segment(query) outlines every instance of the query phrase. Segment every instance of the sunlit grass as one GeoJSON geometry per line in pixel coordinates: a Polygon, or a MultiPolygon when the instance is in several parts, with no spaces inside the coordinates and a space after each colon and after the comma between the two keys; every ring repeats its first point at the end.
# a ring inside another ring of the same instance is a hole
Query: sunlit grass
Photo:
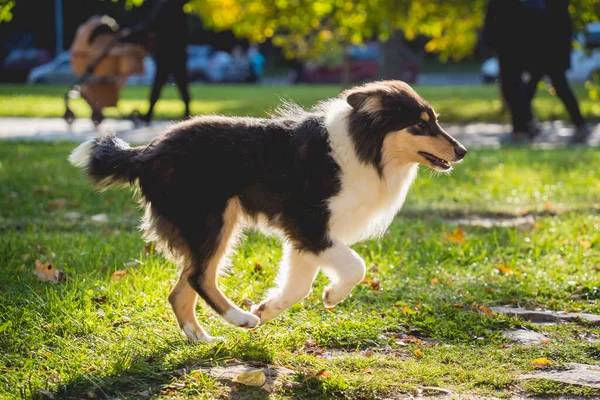
{"type": "MultiPolygon", "coordinates": [[[[577,339],[580,333],[600,335],[600,328],[573,324],[542,327],[502,316],[488,317],[478,312],[478,307],[515,303],[525,307],[600,313],[597,288],[600,284],[599,150],[589,149],[540,151],[532,149],[474,150],[451,175],[432,177],[424,167],[408,197],[407,205],[381,241],[369,241],[353,247],[367,261],[369,280],[380,280],[379,287],[362,284],[334,311],[325,310],[320,300],[326,278],[318,276],[313,294],[272,322],[251,332],[231,327],[201,303],[196,312],[209,333],[226,337],[226,342],[212,346],[188,344],[180,334],[167,301],[171,280],[177,279],[177,267],[156,253],[148,254],[136,226],[140,213],[129,190],[111,190],[98,194],[65,159],[74,144],[0,142],[0,398],[17,398],[45,388],[67,398],[96,397],[138,398],[144,390],[156,396],[172,381],[185,385],[169,395],[173,398],[197,397],[212,399],[230,394],[230,387],[202,373],[182,377],[177,371],[183,367],[221,365],[235,359],[288,366],[298,374],[272,394],[276,398],[384,398],[415,391],[422,386],[444,387],[458,393],[508,398],[518,384],[517,375],[535,370],[531,360],[546,356],[556,367],[568,362],[598,363],[598,346],[577,339]],[[456,230],[450,216],[479,214],[535,214],[535,225],[521,229],[464,227],[466,243],[462,246],[444,239],[444,233],[456,230]],[[545,346],[505,346],[504,329],[521,326],[542,331],[551,339],[545,346]],[[60,285],[38,282],[31,273],[35,259],[50,260],[69,275],[69,281],[60,285]],[[320,346],[340,352],[338,357],[325,358],[304,352],[304,342],[311,339],[320,346]],[[434,344],[401,346],[392,335],[410,332],[434,344]],[[107,213],[108,224],[92,223],[90,215],[107,213]],[[56,198],[66,198],[66,206],[52,211],[50,206],[56,198]],[[113,271],[128,269],[122,280],[110,280],[113,271]],[[331,376],[316,378],[311,374],[324,369],[331,376]],[[386,350],[367,357],[361,350],[386,350]],[[69,211],[82,214],[76,221],[68,217],[69,211]],[[505,275],[498,268],[501,264],[513,272],[505,275]]],[[[278,240],[252,233],[233,256],[233,272],[222,279],[223,290],[237,304],[248,298],[258,302],[272,285],[281,253],[278,240]]],[[[597,397],[597,392],[535,381],[521,386],[536,394],[580,394],[597,397]]],[[[235,387],[236,396],[261,399],[260,389],[235,387]]]]}

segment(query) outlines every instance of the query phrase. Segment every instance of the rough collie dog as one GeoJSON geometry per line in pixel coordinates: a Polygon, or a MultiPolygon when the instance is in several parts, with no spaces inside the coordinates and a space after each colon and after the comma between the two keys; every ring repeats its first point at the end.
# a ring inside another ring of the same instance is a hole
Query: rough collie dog
{"type": "Polygon", "coordinates": [[[159,249],[181,265],[183,271],[168,297],[180,326],[190,340],[213,340],[199,324],[194,313],[198,294],[229,322],[239,327],[251,328],[272,319],[309,294],[315,276],[321,268],[332,281],[322,294],[325,307],[332,307],[341,302],[365,276],[365,262],[348,246],[358,241],[383,234],[402,205],[421,163],[439,171],[449,171],[454,163],[463,159],[468,151],[439,126],[435,110],[407,84],[399,81],[381,81],[346,90],[337,98],[326,101],[309,111],[289,105],[268,119],[214,116],[199,117],[178,123],[148,145],[133,148],[115,136],[99,138],[81,144],[70,156],[71,163],[84,169],[90,179],[102,188],[123,183],[139,185],[145,209],[142,226],[147,240],[155,240],[159,249]],[[285,245],[276,287],[263,302],[246,312],[231,302],[218,288],[218,277],[241,230],[249,226],[259,226],[279,233],[285,245]]]}

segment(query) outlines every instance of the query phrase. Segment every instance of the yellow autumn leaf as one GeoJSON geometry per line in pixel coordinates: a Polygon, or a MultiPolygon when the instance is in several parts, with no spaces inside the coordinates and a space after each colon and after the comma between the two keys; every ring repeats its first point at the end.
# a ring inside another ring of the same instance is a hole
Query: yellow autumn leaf
{"type": "Polygon", "coordinates": [[[508,268],[503,265],[500,265],[495,268],[499,271],[499,272],[505,275],[514,275],[514,270],[510,268],[508,268]]]}
{"type": "Polygon", "coordinates": [[[420,349],[416,349],[414,352],[415,356],[419,358],[420,358],[424,356],[424,354],[420,349]]]}
{"type": "Polygon", "coordinates": [[[591,246],[591,242],[587,240],[583,240],[579,242],[580,245],[586,249],[589,249],[591,246]]]}
{"type": "Polygon", "coordinates": [[[436,277],[435,277],[431,279],[430,282],[433,285],[435,285],[439,283],[439,279],[436,277]]]}
{"type": "Polygon", "coordinates": [[[127,272],[126,270],[117,270],[111,275],[110,280],[112,281],[116,280],[120,280],[127,272]]]}
{"type": "Polygon", "coordinates": [[[234,382],[240,383],[247,386],[252,386],[259,387],[264,385],[266,381],[266,377],[262,369],[256,369],[254,370],[249,370],[241,372],[237,377],[233,379],[233,383],[234,382]]]}
{"type": "Polygon", "coordinates": [[[551,365],[552,363],[551,361],[546,358],[541,357],[543,358],[538,358],[533,360],[532,363],[536,365],[544,366],[551,365]]]}
{"type": "Polygon", "coordinates": [[[465,232],[461,228],[457,228],[454,232],[450,233],[445,233],[444,232],[443,237],[451,242],[456,244],[463,245],[466,243],[465,232]]]}
{"type": "Polygon", "coordinates": [[[491,310],[487,307],[483,305],[481,305],[480,307],[479,305],[479,310],[485,314],[487,316],[493,316],[497,314],[491,310]]]}
{"type": "Polygon", "coordinates": [[[43,263],[38,259],[35,262],[35,269],[34,273],[40,281],[44,282],[48,282],[56,283],[66,281],[67,277],[66,273],[61,270],[55,269],[53,264],[51,262],[43,263]]]}
{"type": "Polygon", "coordinates": [[[412,313],[410,309],[409,308],[405,306],[404,308],[403,306],[402,313],[407,315],[411,313],[412,313]]]}

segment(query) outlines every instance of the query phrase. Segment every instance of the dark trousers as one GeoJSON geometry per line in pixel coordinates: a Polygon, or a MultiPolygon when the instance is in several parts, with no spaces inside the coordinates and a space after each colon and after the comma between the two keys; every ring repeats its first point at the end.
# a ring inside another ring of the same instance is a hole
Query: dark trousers
{"type": "Polygon", "coordinates": [[[520,63],[514,61],[514,57],[499,57],[501,91],[505,99],[511,114],[513,129],[514,132],[526,132],[532,120],[531,102],[529,101],[527,88],[522,79],[522,75],[524,70],[520,63]]]}
{"type": "Polygon", "coordinates": [[[547,73],[540,71],[531,72],[531,80],[528,85],[528,98],[530,103],[535,95],[535,94],[539,81],[547,74],[550,78],[556,93],[565,106],[570,116],[573,123],[578,127],[583,126],[585,122],[581,113],[577,100],[569,86],[566,77],[566,70],[554,70],[547,73]]]}
{"type": "Polygon", "coordinates": [[[170,75],[173,74],[180,93],[181,97],[185,104],[185,116],[190,115],[189,102],[190,104],[190,95],[188,89],[188,82],[187,59],[185,54],[157,54],[155,58],[156,66],[156,72],[153,83],[150,100],[150,106],[147,115],[149,120],[153,115],[154,107],[160,96],[162,88],[167,81],[170,75]]]}

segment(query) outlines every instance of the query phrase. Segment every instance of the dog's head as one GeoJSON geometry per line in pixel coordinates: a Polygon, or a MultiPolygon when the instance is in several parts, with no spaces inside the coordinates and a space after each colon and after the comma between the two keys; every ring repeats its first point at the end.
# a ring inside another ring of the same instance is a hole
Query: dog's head
{"type": "Polygon", "coordinates": [[[366,84],[343,92],[341,97],[345,99],[352,108],[348,122],[348,129],[353,140],[358,157],[364,162],[373,163],[381,174],[385,166],[411,162],[424,164],[438,171],[450,171],[453,163],[461,161],[468,151],[463,146],[440,127],[437,120],[437,115],[431,106],[424,100],[406,83],[399,81],[381,81],[366,84]]]}

